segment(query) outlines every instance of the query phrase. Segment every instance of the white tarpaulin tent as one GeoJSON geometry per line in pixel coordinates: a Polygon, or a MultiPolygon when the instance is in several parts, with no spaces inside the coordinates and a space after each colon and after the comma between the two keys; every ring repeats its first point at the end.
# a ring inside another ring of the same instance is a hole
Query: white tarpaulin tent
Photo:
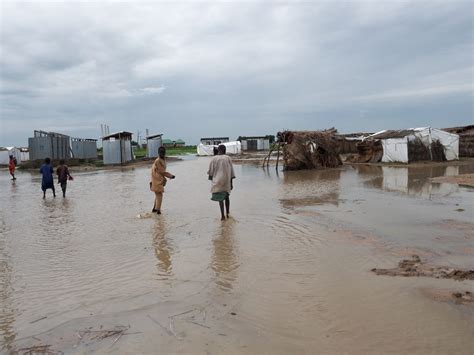
{"type": "MultiPolygon", "coordinates": [[[[228,142],[222,143],[226,148],[226,154],[234,155],[235,154],[241,154],[242,149],[241,146],[241,142],[237,141],[233,141],[235,142],[228,142]]],[[[214,154],[214,147],[219,147],[216,145],[205,145],[201,143],[197,147],[197,154],[200,156],[213,156],[214,154]]]]}
{"type": "Polygon", "coordinates": [[[431,149],[431,144],[436,141],[440,142],[444,149],[444,154],[447,161],[459,159],[459,136],[435,128],[427,127],[417,128],[402,131],[381,131],[367,137],[366,139],[378,139],[382,142],[383,151],[382,162],[396,162],[409,163],[409,151],[408,147],[409,143],[417,139],[418,139],[429,149],[431,149]]]}
{"type": "Polygon", "coordinates": [[[4,147],[0,148],[0,165],[8,165],[9,163],[9,156],[12,155],[16,158],[18,163],[22,162],[21,161],[21,153],[19,148],[13,147],[7,147],[3,148],[4,147]]]}

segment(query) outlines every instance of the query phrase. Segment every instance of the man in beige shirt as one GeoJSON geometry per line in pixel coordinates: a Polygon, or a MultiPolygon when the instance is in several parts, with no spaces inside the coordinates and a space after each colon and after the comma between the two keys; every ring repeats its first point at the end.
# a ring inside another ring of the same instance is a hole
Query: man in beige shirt
{"type": "Polygon", "coordinates": [[[226,211],[227,218],[229,218],[230,204],[230,198],[229,200],[230,193],[233,188],[233,180],[235,175],[231,159],[230,157],[226,155],[226,147],[223,145],[219,145],[218,150],[218,155],[213,158],[210,163],[208,173],[209,178],[212,182],[212,186],[211,191],[212,195],[211,200],[220,202],[219,203],[221,214],[221,220],[225,220],[226,218],[224,214],[224,202],[226,211]]]}
{"type": "Polygon", "coordinates": [[[166,178],[173,179],[175,178],[175,176],[166,171],[166,163],[165,158],[166,152],[166,148],[162,146],[158,151],[159,156],[154,162],[151,171],[151,175],[150,190],[155,193],[155,201],[154,206],[152,212],[156,212],[157,214],[161,214],[161,207],[163,198],[164,188],[166,184],[166,178]]]}

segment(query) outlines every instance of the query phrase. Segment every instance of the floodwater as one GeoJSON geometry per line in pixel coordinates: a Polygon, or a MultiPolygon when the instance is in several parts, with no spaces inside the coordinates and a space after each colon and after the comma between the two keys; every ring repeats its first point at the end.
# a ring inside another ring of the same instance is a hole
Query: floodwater
{"type": "Polygon", "coordinates": [[[209,158],[191,158],[168,165],[168,170],[178,177],[166,186],[162,216],[150,215],[154,197],[148,189],[149,169],[144,167],[77,173],[68,186],[68,196],[42,199],[39,174],[20,171],[14,184],[3,171],[0,181],[0,352],[10,353],[36,345],[50,345],[48,351],[70,353],[273,353],[447,353],[468,354],[474,351],[474,313],[471,307],[428,297],[426,290],[474,291],[473,282],[422,278],[403,278],[378,276],[369,271],[373,268],[395,267],[400,259],[415,254],[433,263],[466,268],[474,268],[473,202],[474,189],[429,182],[431,177],[474,172],[474,166],[403,168],[360,166],[321,171],[279,172],[245,164],[235,166],[237,178],[231,198],[231,219],[221,223],[217,204],[211,201],[206,174],[209,158]],[[131,327],[124,335],[109,338],[87,337],[88,332],[112,329],[118,326],[131,327]]]}

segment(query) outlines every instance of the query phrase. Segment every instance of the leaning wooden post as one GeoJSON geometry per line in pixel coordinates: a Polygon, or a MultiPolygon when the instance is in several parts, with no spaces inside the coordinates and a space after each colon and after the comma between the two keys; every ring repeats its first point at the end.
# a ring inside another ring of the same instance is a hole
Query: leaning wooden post
{"type": "Polygon", "coordinates": [[[279,159],[280,155],[280,150],[281,146],[279,143],[278,145],[277,159],[276,166],[276,170],[278,170],[279,159]]]}
{"type": "Polygon", "coordinates": [[[270,157],[273,151],[273,149],[270,149],[270,151],[267,157],[265,157],[263,163],[262,167],[265,168],[265,162],[267,162],[267,167],[269,163],[270,157]]]}

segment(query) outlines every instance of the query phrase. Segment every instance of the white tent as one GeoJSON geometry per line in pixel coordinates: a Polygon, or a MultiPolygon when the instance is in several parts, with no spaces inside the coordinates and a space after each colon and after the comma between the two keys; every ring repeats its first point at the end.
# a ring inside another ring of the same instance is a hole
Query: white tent
{"type": "Polygon", "coordinates": [[[388,134],[392,131],[380,131],[366,138],[367,139],[380,139],[383,149],[382,162],[398,162],[409,163],[408,148],[409,143],[418,138],[427,147],[430,149],[432,141],[438,141],[443,145],[445,157],[449,161],[458,159],[459,155],[459,136],[435,128],[427,127],[416,128],[405,131],[400,131],[401,134],[388,134]]]}
{"type": "Polygon", "coordinates": [[[9,163],[9,156],[12,155],[16,158],[18,163],[22,162],[21,161],[21,153],[19,148],[13,147],[4,147],[0,148],[0,165],[8,165],[9,163]]]}
{"type": "MultiPolygon", "coordinates": [[[[233,141],[235,142],[228,142],[222,143],[226,148],[226,153],[230,155],[239,154],[241,154],[242,150],[241,146],[241,142],[237,141],[233,141]]],[[[205,145],[201,143],[197,147],[197,154],[200,156],[213,156],[214,154],[214,147],[219,147],[216,145],[205,145]]]]}

